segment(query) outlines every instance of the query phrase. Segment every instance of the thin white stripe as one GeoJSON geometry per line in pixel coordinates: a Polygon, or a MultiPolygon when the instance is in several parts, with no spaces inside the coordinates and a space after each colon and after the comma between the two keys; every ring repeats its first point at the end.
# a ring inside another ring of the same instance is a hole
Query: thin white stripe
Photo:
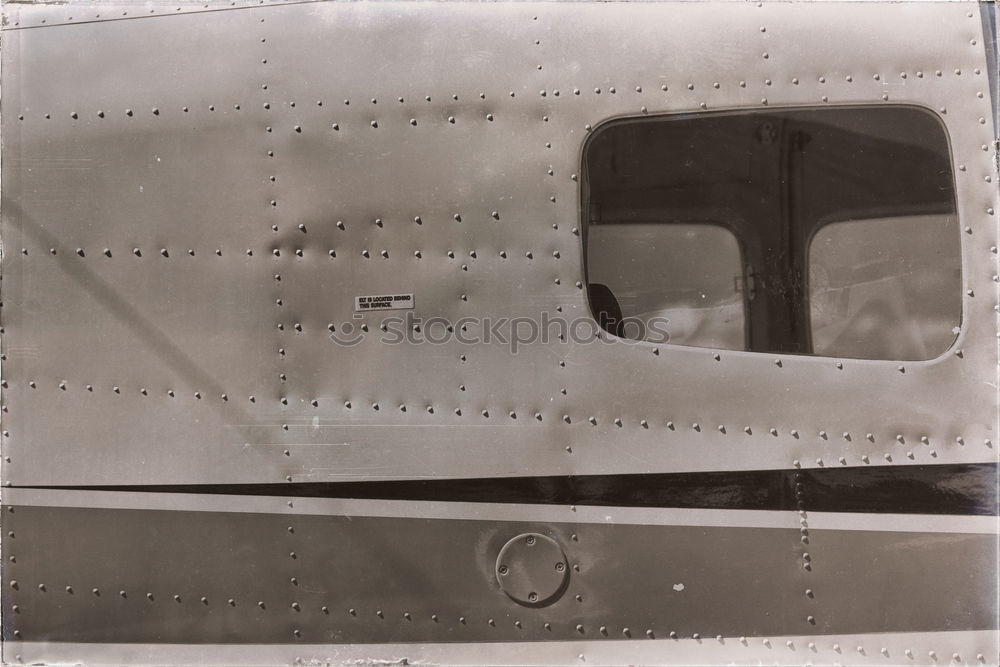
{"type": "Polygon", "coordinates": [[[807,663],[853,665],[953,665],[953,655],[957,653],[962,664],[978,664],[980,654],[985,664],[995,664],[1000,634],[994,631],[936,632],[806,636],[727,638],[721,642],[714,638],[606,641],[419,644],[319,644],[285,645],[104,644],[9,642],[4,655],[29,663],[106,664],[163,664],[186,665],[221,664],[260,665],[293,664],[413,664],[472,665],[496,664],[583,665],[683,664],[687,665],[756,664],[802,665],[807,663]]]}
{"type": "Polygon", "coordinates": [[[726,527],[799,528],[803,518],[811,530],[845,530],[910,532],[1000,534],[1000,521],[997,517],[979,516],[843,513],[810,512],[804,515],[790,511],[610,507],[356,499],[342,499],[206,494],[55,490],[4,488],[3,502],[10,505],[255,513],[389,517],[413,517],[439,519],[467,519],[491,521],[511,521],[726,527]]]}

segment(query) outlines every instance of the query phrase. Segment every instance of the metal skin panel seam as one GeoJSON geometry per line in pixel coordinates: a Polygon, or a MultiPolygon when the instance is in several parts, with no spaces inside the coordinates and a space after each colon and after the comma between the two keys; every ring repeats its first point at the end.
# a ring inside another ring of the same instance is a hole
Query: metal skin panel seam
{"type": "Polygon", "coordinates": [[[192,13],[203,13],[251,9],[266,5],[289,5],[306,4],[312,2],[325,2],[329,0],[212,0],[207,3],[194,2],[186,0],[180,3],[158,3],[130,11],[119,6],[98,5],[91,2],[84,6],[79,3],[61,3],[68,12],[56,18],[51,10],[36,11],[37,4],[30,1],[13,0],[4,4],[3,22],[2,31],[8,31],[112,21],[133,21],[137,19],[158,19],[192,13]],[[74,14],[70,13],[76,5],[81,9],[74,14]]]}

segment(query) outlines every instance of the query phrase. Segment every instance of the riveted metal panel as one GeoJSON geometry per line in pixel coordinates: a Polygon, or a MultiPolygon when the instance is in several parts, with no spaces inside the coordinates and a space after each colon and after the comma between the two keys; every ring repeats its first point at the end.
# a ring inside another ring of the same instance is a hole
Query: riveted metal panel
{"type": "Polygon", "coordinates": [[[797,529],[532,523],[304,515],[16,507],[7,513],[6,529],[15,532],[7,550],[16,560],[6,568],[13,587],[5,610],[6,638],[38,641],[264,643],[295,641],[345,643],[550,640],[583,638],[638,639],[670,633],[736,636],[771,634],[806,628],[806,600],[792,576],[797,529]],[[517,603],[502,592],[496,573],[496,559],[507,540],[529,530],[539,530],[559,543],[571,565],[566,589],[553,603],[538,607],[517,603]],[[749,587],[758,593],[751,597],[754,613],[731,603],[737,591],[749,587]],[[60,546],[74,544],[71,558],[60,546]],[[115,557],[124,552],[131,554],[126,562],[115,557]]]}
{"type": "Polygon", "coordinates": [[[385,643],[599,639],[699,638],[946,630],[986,630],[996,626],[995,589],[984,588],[976,575],[996,560],[995,533],[926,532],[917,527],[893,532],[888,523],[865,530],[800,530],[791,513],[705,512],[674,510],[655,524],[629,521],[629,510],[611,509],[623,522],[594,523],[565,509],[548,510],[549,520],[522,520],[532,508],[510,510],[509,520],[474,519],[475,505],[452,506],[450,519],[435,508],[389,503],[398,516],[347,516],[322,510],[304,500],[222,497],[213,504],[237,509],[250,502],[254,512],[172,510],[172,497],[93,493],[75,497],[84,503],[153,502],[148,509],[11,505],[5,508],[9,589],[5,605],[5,638],[29,641],[209,643],[385,643]],[[496,561],[510,539],[527,533],[553,540],[569,564],[566,587],[542,605],[524,604],[504,594],[496,561]],[[872,588],[857,572],[873,563],[880,570],[871,574],[894,585],[872,588]],[[802,541],[821,554],[813,557],[795,547],[802,541]],[[949,561],[962,556],[969,569],[955,570],[949,561]]]}
{"type": "MultiPolygon", "coordinates": [[[[409,504],[366,501],[320,510],[309,499],[239,498],[220,508],[204,497],[116,496],[115,502],[50,490],[16,501],[25,486],[206,484],[780,469],[814,467],[996,462],[996,157],[982,22],[969,3],[580,4],[240,3],[201,5],[8,5],[3,41],[3,482],[12,488],[4,520],[4,658],[63,659],[82,642],[135,643],[110,655],[156,662],[155,643],[176,643],[179,662],[196,655],[253,662],[189,644],[292,643],[260,653],[272,659],[358,656],[343,643],[390,643],[443,662],[469,658],[469,642],[500,641],[524,661],[523,641],[552,640],[544,661],[612,655],[590,642],[617,639],[645,661],[984,662],[996,654],[996,590],[974,573],[996,572],[996,529],[960,532],[939,520],[808,515],[808,480],[791,475],[799,514],[689,511],[409,504]],[[916,105],[940,117],[950,140],[962,239],[964,319],[953,349],[928,362],[860,361],[607,342],[490,343],[384,344],[376,339],[385,313],[354,314],[355,296],[413,293],[413,316],[457,323],[464,317],[589,319],[579,212],[583,144],[600,124],[622,118],[757,108],[916,105]],[[547,608],[521,607],[500,591],[495,556],[507,538],[530,531],[556,538],[579,568],[564,595],[547,608]],[[369,329],[356,346],[334,343],[362,327],[369,329]],[[452,654],[427,643],[455,643],[452,654]]],[[[402,655],[374,646],[361,656],[402,655]]]]}
{"type": "MultiPolygon", "coordinates": [[[[5,479],[18,484],[320,481],[346,478],[735,469],[850,463],[993,461],[994,393],[976,389],[991,381],[995,244],[991,130],[981,24],[962,4],[730,5],[724,13],[698,3],[643,5],[348,5],[311,3],[78,24],[5,31],[5,191],[7,392],[10,434],[5,479]],[[512,354],[507,344],[383,344],[376,339],[381,316],[353,317],[355,295],[413,292],[416,318],[586,316],[576,173],[589,129],[611,118],[682,111],[834,104],[916,104],[939,114],[951,138],[961,219],[966,293],[962,331],[952,351],[931,362],[862,361],[765,355],[643,344],[529,344],[512,354]],[[370,328],[360,345],[338,346],[329,337],[345,325],[370,328]],[[108,458],[87,455],[97,441],[108,458]],[[705,29],[726,39],[704,41],[705,29]]],[[[66,8],[32,8],[32,25],[67,14],[66,8]]]]}

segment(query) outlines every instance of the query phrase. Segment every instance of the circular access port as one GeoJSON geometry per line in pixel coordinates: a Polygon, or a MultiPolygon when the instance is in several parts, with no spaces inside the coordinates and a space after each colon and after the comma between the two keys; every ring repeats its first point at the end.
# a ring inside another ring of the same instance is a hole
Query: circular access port
{"type": "Polygon", "coordinates": [[[544,606],[555,602],[563,593],[568,582],[569,572],[568,563],[560,545],[552,538],[536,533],[525,533],[512,538],[501,549],[496,562],[496,575],[501,588],[506,594],[518,603],[531,606],[544,606]]]}

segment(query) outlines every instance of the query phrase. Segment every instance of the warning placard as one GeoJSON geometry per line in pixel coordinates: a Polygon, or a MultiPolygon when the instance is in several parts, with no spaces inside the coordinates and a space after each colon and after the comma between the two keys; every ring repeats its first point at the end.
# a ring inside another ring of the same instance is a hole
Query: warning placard
{"type": "Polygon", "coordinates": [[[387,295],[355,296],[355,311],[395,310],[408,309],[414,308],[414,299],[413,294],[391,294],[387,295]]]}

